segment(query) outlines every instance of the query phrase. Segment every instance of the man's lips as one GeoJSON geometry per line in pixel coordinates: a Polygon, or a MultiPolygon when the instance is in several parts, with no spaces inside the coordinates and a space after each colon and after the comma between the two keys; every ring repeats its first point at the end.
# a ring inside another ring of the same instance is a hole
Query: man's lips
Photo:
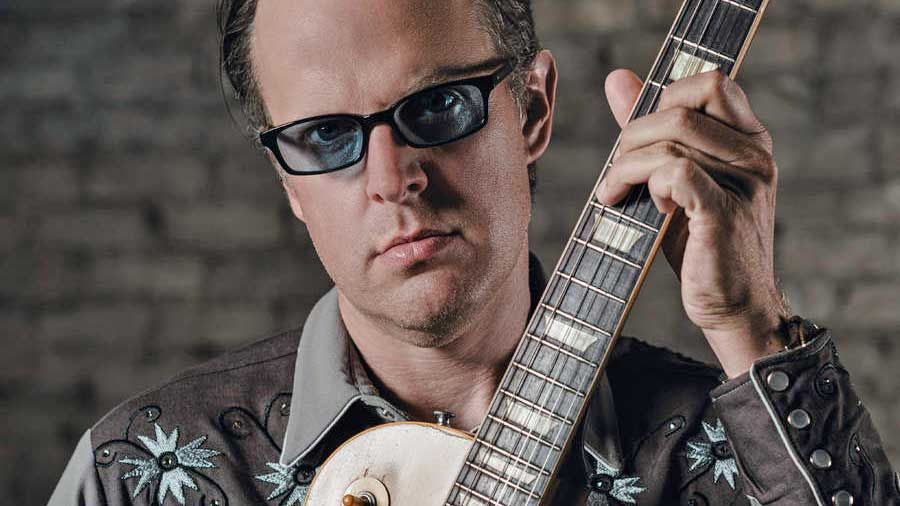
{"type": "Polygon", "coordinates": [[[381,251],[379,258],[400,268],[408,268],[414,265],[431,259],[453,243],[459,235],[457,232],[448,232],[433,230],[422,230],[411,234],[398,236],[390,240],[381,251]]]}
{"type": "Polygon", "coordinates": [[[428,229],[424,229],[408,234],[396,236],[388,241],[383,247],[379,249],[379,254],[383,254],[395,247],[423,240],[432,237],[438,237],[454,235],[454,233],[428,229]]]}

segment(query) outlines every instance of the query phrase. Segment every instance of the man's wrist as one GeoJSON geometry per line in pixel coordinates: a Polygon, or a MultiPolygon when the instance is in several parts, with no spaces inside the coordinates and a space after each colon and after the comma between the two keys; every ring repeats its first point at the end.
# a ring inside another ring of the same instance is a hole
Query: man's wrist
{"type": "Polygon", "coordinates": [[[705,336],[728,378],[735,378],[748,371],[756,360],[783,351],[789,342],[786,332],[785,322],[789,320],[786,308],[777,306],[754,317],[747,318],[720,329],[702,329],[705,336]]]}

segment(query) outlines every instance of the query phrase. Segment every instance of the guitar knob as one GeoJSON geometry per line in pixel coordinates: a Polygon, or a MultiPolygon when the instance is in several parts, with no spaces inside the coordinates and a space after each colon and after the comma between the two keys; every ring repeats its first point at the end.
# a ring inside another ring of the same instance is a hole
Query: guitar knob
{"type": "Polygon", "coordinates": [[[376,500],[373,495],[365,491],[361,496],[355,496],[351,494],[345,495],[342,499],[342,506],[377,506],[376,500]]]}
{"type": "Polygon", "coordinates": [[[439,411],[435,410],[437,411],[433,411],[437,424],[443,426],[450,426],[450,420],[455,417],[454,413],[447,411],[439,411]]]}
{"type": "Polygon", "coordinates": [[[355,480],[344,490],[342,498],[342,506],[390,506],[390,497],[384,484],[380,481],[370,476],[355,480]]]}

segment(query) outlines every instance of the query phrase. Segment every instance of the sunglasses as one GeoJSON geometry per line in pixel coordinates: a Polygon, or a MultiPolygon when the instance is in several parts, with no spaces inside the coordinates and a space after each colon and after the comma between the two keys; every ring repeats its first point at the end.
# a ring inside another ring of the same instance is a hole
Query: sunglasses
{"type": "Polygon", "coordinates": [[[445,83],[424,89],[401,99],[386,110],[368,115],[336,114],[319,116],[298,120],[263,131],[258,135],[262,145],[270,150],[286,172],[293,175],[312,175],[336,171],[353,165],[360,161],[366,152],[371,129],[378,123],[387,122],[396,134],[410,146],[416,148],[434,147],[459,140],[478,131],[487,123],[489,95],[493,89],[511,73],[515,66],[510,60],[492,74],[445,83]]]}

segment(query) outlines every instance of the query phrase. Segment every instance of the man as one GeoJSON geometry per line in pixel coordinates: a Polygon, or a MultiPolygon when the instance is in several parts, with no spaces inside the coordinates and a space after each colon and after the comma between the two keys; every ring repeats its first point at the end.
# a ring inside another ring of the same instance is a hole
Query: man
{"type": "MultiPolygon", "coordinates": [[[[557,71],[552,54],[538,49],[527,0],[266,1],[224,3],[224,65],[279,175],[294,215],[306,224],[318,254],[336,286],[316,305],[302,329],[271,338],[188,372],[117,407],[83,437],[49,504],[301,504],[317,467],[345,439],[369,426],[400,419],[432,421],[433,410],[453,412],[456,427],[473,431],[480,424],[543,286],[542,273],[528,253],[531,171],[550,141],[557,71]],[[463,79],[471,86],[431,88],[463,79]]],[[[716,71],[682,79],[665,90],[657,113],[624,125],[641,85],[636,75],[619,70],[607,79],[607,97],[624,131],[617,158],[598,191],[598,199],[612,205],[634,185],[647,183],[655,205],[664,213],[682,209],[665,245],[666,255],[681,280],[683,302],[688,315],[702,330],[726,374],[665,351],[623,337],[618,345],[560,477],[554,504],[900,504],[900,491],[867,413],[858,403],[828,335],[790,318],[775,286],[772,248],[776,179],[770,138],[736,85],[716,71]]]]}

